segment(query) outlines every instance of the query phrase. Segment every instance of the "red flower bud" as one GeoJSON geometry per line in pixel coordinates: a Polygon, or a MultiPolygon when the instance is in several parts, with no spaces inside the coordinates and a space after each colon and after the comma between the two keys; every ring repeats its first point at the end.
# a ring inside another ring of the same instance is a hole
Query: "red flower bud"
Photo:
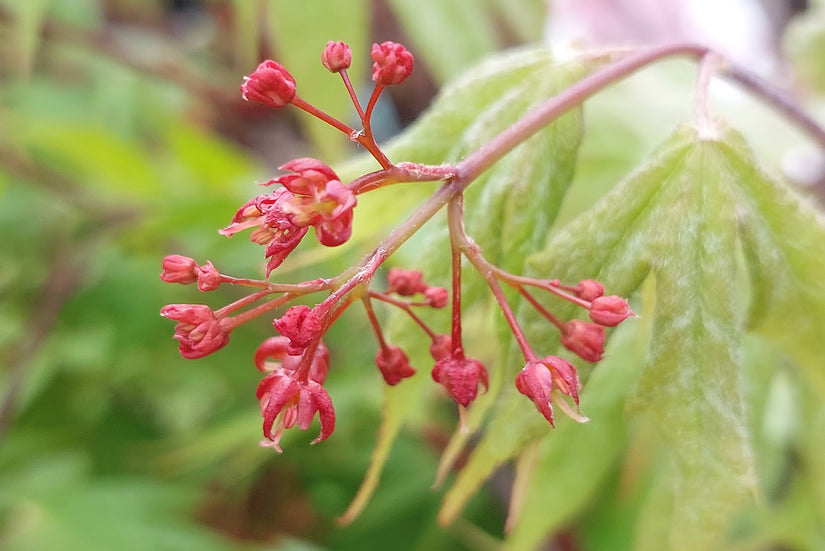
{"type": "Polygon", "coordinates": [[[427,304],[434,308],[443,308],[448,304],[449,298],[447,290],[442,287],[428,287],[424,292],[427,304]]]}
{"type": "Polygon", "coordinates": [[[230,335],[222,326],[220,321],[216,319],[214,313],[208,306],[193,304],[173,304],[162,307],[161,316],[180,322],[176,325],[174,338],[179,341],[179,351],[184,358],[194,359],[206,356],[220,349],[228,343],[230,335]]]}
{"type": "Polygon", "coordinates": [[[429,287],[424,283],[422,272],[415,270],[409,270],[395,267],[390,269],[388,275],[388,287],[387,292],[394,292],[402,296],[409,296],[425,292],[429,287]]]}
{"type": "Polygon", "coordinates": [[[169,255],[164,258],[162,262],[162,272],[160,278],[165,282],[187,284],[193,283],[198,280],[198,276],[196,272],[197,264],[194,259],[179,255],[169,255]]]}
{"type": "Polygon", "coordinates": [[[599,297],[592,301],[590,312],[590,316],[591,320],[600,325],[612,327],[617,325],[633,314],[628,305],[626,300],[614,295],[614,296],[599,297]]]}
{"type": "Polygon", "coordinates": [[[600,282],[593,280],[582,280],[575,286],[574,291],[577,297],[587,301],[592,301],[597,298],[603,296],[604,292],[604,287],[600,282]]]}
{"type": "Polygon", "coordinates": [[[320,337],[322,329],[321,321],[317,317],[312,309],[305,305],[298,305],[288,309],[284,316],[278,319],[274,320],[273,324],[276,330],[282,335],[289,338],[290,343],[287,349],[288,354],[295,355],[301,354],[314,339],[320,337]]]}
{"type": "Polygon", "coordinates": [[[197,268],[197,274],[198,287],[200,291],[212,291],[218,288],[221,283],[221,274],[214,266],[211,261],[207,261],[206,265],[197,268]]]}
{"type": "Polygon", "coordinates": [[[416,371],[409,365],[409,361],[406,355],[399,347],[393,346],[386,346],[388,347],[379,349],[375,359],[377,365],[386,383],[393,386],[399,383],[402,379],[414,375],[416,371]]]}
{"type": "Polygon", "coordinates": [[[322,55],[322,64],[331,72],[336,73],[349,68],[351,64],[351,49],[347,44],[341,41],[336,42],[328,41],[322,55]]]}
{"type": "Polygon", "coordinates": [[[604,329],[602,326],[580,320],[572,320],[565,324],[561,337],[561,342],[564,347],[580,356],[583,359],[590,362],[599,362],[602,358],[603,350],[605,339],[604,329]]]}
{"type": "Polygon", "coordinates": [[[244,100],[259,102],[274,108],[280,108],[290,103],[296,95],[296,82],[287,70],[281,65],[271,60],[266,60],[259,65],[256,70],[247,77],[244,77],[244,82],[241,87],[242,95],[244,100]]]}
{"type": "Polygon", "coordinates": [[[430,352],[433,358],[437,361],[449,357],[452,352],[452,339],[450,335],[442,334],[436,336],[430,347],[430,352]]]}
{"type": "Polygon", "coordinates": [[[477,360],[465,357],[460,349],[454,352],[451,356],[443,358],[436,363],[432,371],[433,380],[444,386],[450,396],[461,406],[466,407],[477,397],[479,383],[483,385],[486,391],[488,384],[487,372],[483,364],[477,360]]]}
{"type": "Polygon", "coordinates": [[[413,69],[414,61],[412,54],[401,45],[394,42],[387,41],[380,44],[373,44],[371,54],[374,61],[372,73],[372,78],[376,83],[386,85],[394,85],[403,82],[411,73],[413,69]]]}

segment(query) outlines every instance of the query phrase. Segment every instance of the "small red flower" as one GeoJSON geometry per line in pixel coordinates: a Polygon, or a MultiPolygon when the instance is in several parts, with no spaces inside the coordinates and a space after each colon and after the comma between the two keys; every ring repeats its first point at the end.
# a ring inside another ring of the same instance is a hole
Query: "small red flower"
{"type": "Polygon", "coordinates": [[[580,356],[583,359],[590,362],[597,362],[601,360],[604,350],[605,334],[603,326],[575,319],[566,323],[562,331],[561,342],[564,347],[580,356]]]}
{"type": "Polygon", "coordinates": [[[372,78],[376,83],[386,85],[394,85],[403,82],[411,73],[413,69],[414,61],[413,55],[401,45],[394,42],[388,41],[380,44],[375,44],[372,46],[371,55],[374,60],[372,72],[372,78]]]}
{"type": "Polygon", "coordinates": [[[290,209],[289,202],[295,196],[284,188],[277,188],[273,193],[260,195],[249,201],[237,211],[230,225],[220,230],[220,234],[230,237],[239,232],[254,227],[249,240],[262,245],[266,245],[265,257],[269,259],[266,272],[267,276],[284,261],[287,257],[298,245],[309,229],[305,227],[299,227],[291,221],[288,213],[290,209]]]}
{"type": "Polygon", "coordinates": [[[449,298],[448,291],[442,287],[428,287],[424,292],[427,304],[432,307],[437,308],[443,308],[448,304],[449,298]]]}
{"type": "Polygon", "coordinates": [[[244,82],[241,87],[242,95],[244,100],[259,102],[274,108],[280,108],[290,103],[296,95],[296,82],[287,70],[281,65],[271,60],[264,60],[254,72],[244,78],[244,82]]]}
{"type": "Polygon", "coordinates": [[[340,181],[334,171],[322,162],[309,158],[300,158],[285,164],[281,169],[295,172],[273,179],[268,183],[280,183],[293,194],[283,201],[283,210],[289,222],[298,227],[315,226],[318,241],[327,246],[337,246],[347,241],[352,232],[353,209],[358,201],[352,191],[340,181]]]}
{"type": "Polygon", "coordinates": [[[205,265],[196,269],[198,286],[199,290],[206,292],[216,290],[220,285],[222,281],[220,272],[215,268],[211,261],[207,261],[205,265]]]}
{"type": "Polygon", "coordinates": [[[429,288],[423,280],[423,276],[420,271],[394,267],[389,270],[388,277],[388,287],[387,292],[393,292],[403,296],[410,296],[424,292],[429,288]]]}
{"type": "Polygon", "coordinates": [[[191,284],[198,280],[198,276],[196,271],[197,265],[194,259],[179,255],[169,255],[164,258],[162,262],[162,272],[160,277],[162,281],[172,283],[191,284]]]}
{"type": "Polygon", "coordinates": [[[278,169],[292,172],[292,174],[286,174],[270,180],[267,184],[279,183],[295,194],[312,196],[325,189],[328,182],[340,180],[337,175],[329,166],[318,160],[311,158],[298,158],[284,164],[278,169]]]}
{"type": "Polygon", "coordinates": [[[336,73],[349,68],[351,64],[351,50],[348,44],[341,41],[328,41],[322,55],[322,64],[331,72],[336,73]]]}
{"type": "Polygon", "coordinates": [[[488,387],[488,379],[487,372],[483,364],[477,360],[470,358],[465,358],[462,349],[457,349],[451,356],[438,360],[432,371],[433,380],[444,386],[450,396],[461,406],[466,407],[476,398],[479,384],[483,385],[486,391],[488,387]]]}
{"type": "Polygon", "coordinates": [[[314,444],[324,440],[332,434],[335,424],[335,412],[329,395],[319,383],[312,380],[301,381],[295,378],[294,373],[285,369],[276,369],[262,380],[257,389],[256,395],[260,402],[263,424],[263,432],[268,441],[262,441],[262,445],[272,447],[281,453],[280,440],[284,430],[296,425],[302,430],[307,430],[316,414],[318,414],[321,426],[320,435],[311,442],[314,444]]]}
{"type": "Polygon", "coordinates": [[[204,357],[220,349],[229,342],[230,334],[215,317],[214,313],[207,305],[187,304],[173,304],[162,307],[161,316],[180,322],[176,325],[174,338],[179,341],[179,351],[184,358],[193,359],[204,357]]]}
{"type": "Polygon", "coordinates": [[[579,397],[578,392],[581,388],[581,384],[577,375],[577,371],[573,364],[557,356],[547,356],[539,361],[548,368],[552,376],[553,383],[559,391],[568,396],[572,397],[577,405],[579,404],[579,397]]]}
{"type": "Polygon", "coordinates": [[[375,359],[377,365],[384,379],[387,384],[393,386],[397,384],[403,379],[411,376],[416,373],[415,369],[410,366],[409,361],[406,355],[399,347],[390,345],[384,348],[379,349],[375,359]]]}
{"type": "Polygon", "coordinates": [[[614,295],[614,296],[599,297],[592,301],[590,312],[590,317],[592,321],[604,326],[612,327],[617,325],[633,314],[628,305],[626,300],[614,295]]]}
{"type": "Polygon", "coordinates": [[[289,345],[286,352],[293,355],[299,355],[316,339],[320,337],[323,328],[320,320],[312,309],[305,305],[298,305],[288,309],[284,316],[278,319],[274,320],[273,325],[278,332],[289,339],[289,345]]]}
{"type": "Polygon", "coordinates": [[[577,297],[587,301],[592,301],[599,297],[603,296],[604,292],[604,287],[600,282],[593,280],[582,280],[575,286],[574,291],[577,297]]]}
{"type": "Polygon", "coordinates": [[[554,427],[551,393],[553,387],[552,380],[552,375],[545,365],[540,362],[529,362],[518,374],[515,381],[517,389],[531,400],[532,400],[538,410],[547,420],[554,427]]]}
{"type": "MultiPolygon", "coordinates": [[[[519,372],[516,378],[516,386],[518,390],[532,400],[537,408],[553,427],[554,425],[551,393],[554,387],[564,394],[572,397],[578,406],[579,401],[578,392],[581,386],[574,366],[569,362],[557,356],[548,356],[538,361],[530,362],[519,372]]],[[[581,421],[586,420],[565,404],[560,401],[562,409],[575,419],[581,421]]]]}

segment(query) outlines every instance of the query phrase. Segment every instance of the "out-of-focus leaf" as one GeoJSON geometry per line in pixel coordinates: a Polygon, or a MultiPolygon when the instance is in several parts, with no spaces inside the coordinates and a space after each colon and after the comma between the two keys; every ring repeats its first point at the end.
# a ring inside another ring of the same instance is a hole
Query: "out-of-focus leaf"
{"type": "MultiPolygon", "coordinates": [[[[353,66],[348,72],[356,87],[371,68],[372,62],[367,41],[370,17],[369,3],[364,0],[314,0],[310,2],[295,2],[291,0],[268,0],[271,36],[278,53],[278,59],[296,79],[298,95],[339,120],[348,121],[357,120],[356,114],[339,76],[326,70],[321,63],[321,55],[326,44],[330,40],[347,42],[351,46],[353,54],[353,66]]],[[[326,124],[308,115],[299,114],[299,119],[324,159],[331,161],[340,157],[348,150],[349,142],[326,124]]],[[[354,128],[360,128],[360,121],[354,128]]]]}
{"type": "Polygon", "coordinates": [[[496,49],[497,41],[491,13],[479,2],[471,0],[455,0],[448,2],[437,0],[391,0],[390,3],[404,29],[412,38],[415,53],[423,58],[426,65],[441,82],[449,81],[458,72],[496,49]]]}
{"type": "Polygon", "coordinates": [[[25,76],[29,75],[36,55],[42,41],[41,32],[42,26],[49,13],[49,6],[52,0],[32,0],[25,2],[19,2],[4,0],[3,4],[10,6],[15,30],[15,40],[8,40],[4,48],[9,47],[13,44],[18,50],[12,54],[17,66],[17,70],[25,76]]]}
{"type": "Polygon", "coordinates": [[[736,229],[733,196],[738,174],[730,169],[718,143],[697,137],[680,164],[669,166],[670,173],[664,181],[648,183],[659,188],[658,207],[670,223],[670,231],[661,233],[651,244],[657,281],[656,302],[649,362],[642,379],[641,398],[658,423],[675,459],[674,488],[674,513],[667,544],[668,549],[712,550],[719,548],[733,512],[737,510],[748,493],[754,489],[753,470],[744,413],[739,364],[741,357],[740,326],[735,305],[736,229]]]}
{"type": "Polygon", "coordinates": [[[542,32],[544,28],[548,4],[541,0],[488,0],[495,8],[497,16],[507,22],[509,29],[525,43],[532,43],[539,42],[542,38],[542,32]]]}
{"type": "Polygon", "coordinates": [[[741,224],[742,241],[753,289],[748,325],[754,330],[780,345],[804,370],[811,383],[817,388],[821,396],[825,397],[825,369],[822,362],[821,339],[825,315],[825,256],[822,252],[825,241],[825,217],[784,186],[770,179],[755,167],[740,142],[726,142],[724,152],[726,162],[736,173],[740,184],[741,224]]]}
{"type": "Polygon", "coordinates": [[[56,454],[44,459],[29,460],[25,470],[5,473],[2,482],[4,489],[2,503],[8,518],[0,534],[6,550],[15,551],[58,549],[62,551],[122,549],[195,550],[222,550],[231,548],[207,529],[187,520],[180,512],[192,507],[196,496],[191,492],[160,483],[134,479],[99,479],[93,482],[85,477],[84,461],[77,455],[56,454]]]}
{"type": "Polygon", "coordinates": [[[389,332],[392,344],[406,350],[412,366],[419,371],[413,376],[403,380],[397,385],[385,388],[382,410],[382,420],[368,470],[357,494],[347,509],[338,520],[343,523],[350,523],[360,514],[367,505],[377,486],[383,469],[398,434],[410,417],[410,413],[422,404],[424,391],[430,381],[428,366],[431,362],[428,353],[428,348],[420,346],[420,340],[416,339],[409,327],[399,330],[404,320],[396,319],[390,328],[396,329],[389,332]]]}

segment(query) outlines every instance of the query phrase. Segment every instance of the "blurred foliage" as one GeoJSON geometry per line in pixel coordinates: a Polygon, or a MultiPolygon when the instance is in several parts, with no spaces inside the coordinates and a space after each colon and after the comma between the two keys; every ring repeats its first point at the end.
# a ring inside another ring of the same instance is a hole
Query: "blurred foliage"
{"type": "MultiPolygon", "coordinates": [[[[216,233],[280,161],[307,153],[338,160],[350,153],[348,142],[293,112],[270,113],[240,102],[236,87],[262,56],[278,57],[297,75],[301,94],[343,120],[353,117],[337,83],[316,61],[326,40],[347,40],[354,46],[356,88],[368,84],[367,44],[404,32],[419,62],[414,78],[444,87],[431,112],[388,146],[392,159],[434,163],[459,159],[510,122],[591,69],[587,62],[557,59],[538,47],[480,61],[504,47],[539,40],[545,2],[533,0],[339,2],[100,0],[0,1],[0,225],[8,237],[0,242],[0,547],[11,550],[182,549],[365,549],[493,549],[502,541],[508,491],[517,488],[505,548],[530,550],[558,532],[573,533],[579,549],[720,549],[819,549],[825,546],[825,380],[818,339],[825,321],[822,217],[784,185],[756,170],[754,156],[733,130],[711,144],[684,128],[666,139],[673,126],[690,119],[692,70],[665,63],[601,95],[516,149],[468,192],[468,229],[506,268],[570,279],[599,276],[617,293],[631,294],[642,318],[612,336],[606,360],[587,377],[581,407],[594,421],[580,426],[561,418],[554,432],[509,382],[521,362],[481,297],[479,280],[468,277],[470,348],[494,368],[490,392],[469,411],[470,432],[453,434],[453,409],[428,380],[426,348],[400,319],[390,319],[394,341],[408,347],[420,374],[385,392],[372,364],[374,348],[363,317],[349,312],[328,338],[335,365],[327,384],[339,417],[334,437],[317,447],[305,446],[312,434],[287,432],[283,457],[255,446],[260,430],[251,353],[272,328],[264,321],[237,332],[230,347],[194,363],[180,359],[159,308],[166,303],[205,301],[198,291],[159,282],[159,259],[172,252],[214,262],[241,276],[261,270],[260,250],[241,238],[230,242],[216,233]],[[335,523],[356,495],[357,521],[344,528],[335,523]],[[610,194],[617,182],[647,155],[649,162],[610,194]],[[435,478],[450,490],[429,489],[435,478]]],[[[359,199],[354,240],[324,256],[303,246],[278,273],[291,280],[328,276],[350,265],[434,188],[410,185],[359,199]]],[[[732,108],[731,121],[771,167],[799,136],[758,105],[732,108]]],[[[793,59],[821,106],[825,70],[821,64],[822,4],[793,32],[793,59]]],[[[414,266],[425,250],[428,278],[445,282],[444,262],[431,250],[447,236],[436,220],[398,252],[399,262],[414,266]]],[[[351,178],[374,166],[358,158],[339,168],[351,178]]],[[[557,342],[524,310],[532,337],[557,342]]],[[[212,305],[232,300],[237,293],[221,289],[207,298],[212,305]]],[[[394,106],[387,103],[384,116],[392,127],[394,106]]]]}

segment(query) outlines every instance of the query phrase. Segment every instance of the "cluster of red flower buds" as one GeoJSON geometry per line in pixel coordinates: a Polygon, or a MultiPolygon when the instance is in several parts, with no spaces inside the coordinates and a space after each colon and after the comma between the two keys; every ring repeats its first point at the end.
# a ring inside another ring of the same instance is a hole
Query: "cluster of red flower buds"
{"type": "Polygon", "coordinates": [[[606,327],[614,326],[632,314],[623,298],[603,295],[603,285],[588,279],[568,288],[555,280],[541,280],[512,275],[486,262],[478,247],[463,233],[463,223],[450,224],[453,261],[452,293],[443,287],[427,285],[421,271],[392,268],[387,272],[387,287],[383,292],[369,288],[379,268],[437,209],[423,209],[381,243],[364,261],[335,277],[291,284],[271,282],[269,277],[295,249],[312,226],[321,245],[336,247],[350,239],[357,195],[403,181],[450,181],[454,174],[449,167],[391,163],[372,137],[371,115],[383,88],[403,82],[413,70],[413,56],[402,45],[391,42],[372,45],[372,78],[375,85],[366,107],[362,108],[346,73],[352,62],[351,48],[342,42],[328,42],[320,60],[329,71],[340,75],[363,126],[357,131],[299,98],[294,77],[280,64],[267,59],[241,85],[243,98],[277,108],[291,104],[332,125],[365,148],[382,168],[345,184],[327,164],[306,157],[288,162],[280,168],[288,172],[265,183],[274,190],[256,197],[242,206],[221,234],[228,236],[250,229],[250,240],[265,247],[266,266],[264,279],[239,278],[220,273],[210,261],[200,267],[193,259],[174,254],[163,259],[162,281],[185,284],[196,283],[200,291],[213,291],[223,284],[251,287],[255,291],[217,310],[201,304],[176,304],[165,306],[160,314],[177,322],[174,336],[185,359],[200,358],[223,348],[237,326],[314,293],[327,293],[324,299],[313,306],[294,304],[272,321],[278,335],[265,340],[255,353],[255,367],[267,374],[256,390],[262,412],[264,444],[279,451],[283,431],[295,426],[307,431],[317,413],[321,429],[313,444],[331,436],[336,421],[331,398],[323,386],[329,370],[329,352],[321,339],[348,306],[361,301],[377,339],[376,366],[387,385],[396,385],[416,373],[403,349],[387,342],[372,304],[379,302],[401,310],[428,335],[434,364],[430,375],[458,405],[461,415],[488,383],[488,372],[481,361],[465,356],[461,328],[461,258],[463,254],[486,278],[528,362],[515,379],[518,390],[530,398],[548,421],[553,424],[551,394],[571,396],[576,408],[562,401],[561,409],[578,419],[579,380],[574,365],[558,356],[538,357],[531,349],[497,282],[510,284],[560,331],[561,345],[591,363],[602,359],[606,327]],[[591,321],[560,321],[527,291],[527,287],[538,287],[589,310],[591,321]],[[442,309],[452,306],[450,334],[434,331],[415,311],[420,308],[442,309]]]}

